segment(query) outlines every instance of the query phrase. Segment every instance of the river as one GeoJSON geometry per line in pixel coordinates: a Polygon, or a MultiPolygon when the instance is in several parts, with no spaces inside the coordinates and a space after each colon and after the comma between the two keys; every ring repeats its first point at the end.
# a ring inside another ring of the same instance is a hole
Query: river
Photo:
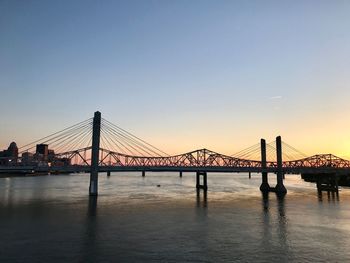
{"type": "MultiPolygon", "coordinates": [[[[99,177],[99,195],[97,199],[88,197],[89,175],[85,174],[0,178],[0,262],[288,262],[350,262],[350,189],[342,188],[338,198],[323,193],[322,199],[318,197],[315,184],[305,182],[296,175],[286,175],[285,183],[288,193],[282,200],[271,193],[264,199],[259,190],[261,175],[253,174],[250,180],[247,174],[208,174],[208,192],[206,198],[202,191],[198,197],[195,188],[195,174],[185,172],[181,179],[176,173],[147,173],[144,178],[138,173],[114,173],[109,177],[101,173],[99,177]]],[[[270,174],[272,183],[275,176],[270,174]]]]}

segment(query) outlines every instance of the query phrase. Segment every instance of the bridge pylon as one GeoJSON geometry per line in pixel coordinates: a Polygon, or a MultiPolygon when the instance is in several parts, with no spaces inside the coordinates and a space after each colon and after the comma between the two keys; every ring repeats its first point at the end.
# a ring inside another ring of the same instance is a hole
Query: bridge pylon
{"type": "Polygon", "coordinates": [[[91,161],[90,180],[89,195],[92,196],[97,196],[98,194],[98,183],[99,161],[100,140],[101,124],[101,113],[98,111],[94,113],[93,124],[92,142],[91,157],[91,161]]]}
{"type": "Polygon", "coordinates": [[[283,166],[282,159],[282,143],[281,136],[279,136],[277,137],[276,138],[277,164],[277,184],[275,188],[275,192],[281,194],[285,194],[287,193],[287,189],[285,187],[283,183],[283,178],[284,174],[283,173],[283,169],[282,164],[283,166]]]}
{"type": "Polygon", "coordinates": [[[261,157],[262,179],[262,183],[260,187],[260,190],[264,193],[270,192],[274,192],[278,194],[283,195],[287,193],[287,190],[284,185],[283,180],[284,174],[283,170],[282,153],[282,143],[281,136],[277,136],[279,137],[276,137],[276,144],[277,166],[277,183],[275,187],[270,187],[268,181],[267,163],[266,158],[266,141],[263,139],[261,139],[261,157]]]}
{"type": "Polygon", "coordinates": [[[270,191],[270,187],[268,183],[268,174],[266,171],[267,166],[266,155],[266,143],[265,139],[261,139],[261,159],[262,177],[262,183],[260,187],[260,190],[263,192],[268,192],[270,191]]]}

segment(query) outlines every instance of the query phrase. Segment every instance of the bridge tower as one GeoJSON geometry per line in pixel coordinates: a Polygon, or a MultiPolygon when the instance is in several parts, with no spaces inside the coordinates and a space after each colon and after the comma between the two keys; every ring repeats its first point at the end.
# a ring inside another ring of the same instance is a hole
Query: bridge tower
{"type": "Polygon", "coordinates": [[[287,193],[287,189],[285,187],[283,183],[283,175],[284,177],[282,166],[282,143],[281,136],[277,136],[279,137],[276,137],[276,142],[277,160],[277,184],[275,188],[276,193],[282,194],[286,194],[287,193]]]}
{"type": "Polygon", "coordinates": [[[89,195],[92,196],[97,196],[98,192],[98,183],[99,161],[99,157],[100,141],[101,119],[101,113],[98,111],[94,113],[93,124],[92,142],[91,157],[91,161],[90,180],[89,195]]]}
{"type": "Polygon", "coordinates": [[[266,154],[266,141],[263,139],[261,139],[261,159],[262,177],[262,183],[260,187],[260,189],[262,192],[266,192],[270,191],[270,187],[268,183],[268,173],[265,171],[267,167],[266,154]]]}
{"type": "Polygon", "coordinates": [[[281,136],[277,136],[279,137],[276,137],[276,143],[277,165],[277,183],[275,187],[270,187],[268,183],[268,174],[266,170],[267,169],[266,152],[266,141],[263,139],[261,139],[261,158],[262,178],[262,183],[260,187],[260,190],[265,193],[270,192],[275,192],[278,194],[285,194],[287,193],[287,189],[285,187],[283,183],[284,175],[283,171],[282,152],[282,143],[281,136]]]}

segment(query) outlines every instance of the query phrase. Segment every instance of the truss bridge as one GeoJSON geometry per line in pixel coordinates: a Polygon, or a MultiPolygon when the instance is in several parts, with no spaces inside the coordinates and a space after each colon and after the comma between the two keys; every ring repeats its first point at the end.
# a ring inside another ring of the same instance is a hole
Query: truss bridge
{"type": "Polygon", "coordinates": [[[221,154],[208,149],[200,149],[177,155],[171,155],[101,117],[101,112],[95,112],[94,117],[20,147],[20,156],[13,165],[0,166],[1,172],[46,173],[70,173],[85,172],[90,173],[90,180],[89,195],[98,195],[98,173],[105,172],[108,176],[111,172],[126,171],[140,171],[144,177],[147,171],[158,172],[178,172],[181,177],[183,172],[192,172],[196,174],[196,188],[207,190],[207,173],[250,173],[260,173],[262,177],[260,190],[264,192],[273,191],[284,195],[287,191],[282,181],[286,174],[301,174],[311,180],[316,181],[319,191],[332,189],[338,193],[338,180],[342,177],[349,178],[350,170],[350,161],[338,157],[331,154],[320,154],[308,156],[286,143],[278,136],[275,141],[268,143],[262,138],[259,143],[232,155],[221,154]],[[268,182],[268,174],[277,174],[277,183],[275,187],[271,187],[268,182]]]}

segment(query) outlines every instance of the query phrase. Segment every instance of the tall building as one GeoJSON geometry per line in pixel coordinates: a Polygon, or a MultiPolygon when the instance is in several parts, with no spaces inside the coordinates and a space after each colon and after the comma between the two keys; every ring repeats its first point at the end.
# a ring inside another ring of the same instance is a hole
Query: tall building
{"type": "Polygon", "coordinates": [[[37,155],[41,155],[45,161],[46,159],[47,161],[48,153],[48,145],[46,144],[37,144],[36,147],[36,153],[37,155]]]}
{"type": "Polygon", "coordinates": [[[17,163],[18,155],[18,148],[15,142],[11,142],[7,150],[4,150],[0,152],[0,165],[9,165],[17,163]]]}

